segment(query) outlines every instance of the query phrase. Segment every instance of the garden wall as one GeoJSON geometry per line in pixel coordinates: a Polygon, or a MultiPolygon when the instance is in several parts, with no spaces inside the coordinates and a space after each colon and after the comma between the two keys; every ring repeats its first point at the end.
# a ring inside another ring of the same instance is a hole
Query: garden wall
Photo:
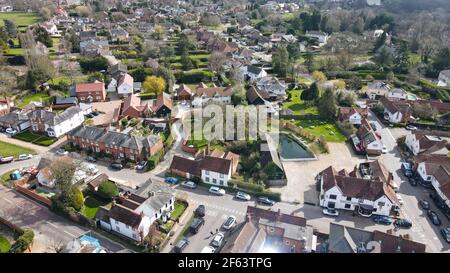
{"type": "Polygon", "coordinates": [[[45,197],[40,195],[33,191],[28,189],[25,185],[27,184],[29,178],[26,176],[21,180],[17,181],[15,184],[15,189],[19,192],[26,195],[34,200],[43,204],[49,207],[53,206],[51,200],[45,197]]]}
{"type": "Polygon", "coordinates": [[[189,146],[185,144],[187,144],[187,140],[185,140],[182,144],[181,148],[183,152],[189,153],[193,155],[197,155],[196,154],[198,150],[197,149],[193,147],[189,147],[189,146]]]}

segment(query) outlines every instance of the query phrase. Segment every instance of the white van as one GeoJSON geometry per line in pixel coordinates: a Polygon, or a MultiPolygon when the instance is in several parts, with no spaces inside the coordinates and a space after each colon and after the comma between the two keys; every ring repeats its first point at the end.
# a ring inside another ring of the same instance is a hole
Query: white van
{"type": "Polygon", "coordinates": [[[395,192],[398,192],[399,191],[399,187],[397,183],[395,181],[391,181],[391,186],[395,192]]]}

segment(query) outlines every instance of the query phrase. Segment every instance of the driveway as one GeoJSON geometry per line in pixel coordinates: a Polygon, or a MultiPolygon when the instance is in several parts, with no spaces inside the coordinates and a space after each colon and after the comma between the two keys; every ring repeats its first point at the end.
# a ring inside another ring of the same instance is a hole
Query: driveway
{"type": "Polygon", "coordinates": [[[350,172],[356,165],[365,160],[365,158],[355,155],[352,150],[351,146],[344,143],[329,143],[330,153],[326,154],[317,155],[318,160],[294,162],[283,162],[288,182],[286,186],[278,188],[272,186],[271,191],[280,192],[282,200],[288,202],[296,202],[303,203],[318,204],[318,191],[316,191],[315,177],[327,167],[332,166],[338,171],[344,168],[350,172]]]}

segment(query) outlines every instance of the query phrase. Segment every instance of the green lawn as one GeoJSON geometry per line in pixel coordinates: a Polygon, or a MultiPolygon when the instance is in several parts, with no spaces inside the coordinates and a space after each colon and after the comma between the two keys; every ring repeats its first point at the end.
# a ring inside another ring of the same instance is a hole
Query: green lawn
{"type": "Polygon", "coordinates": [[[7,253],[10,249],[11,245],[7,238],[6,238],[2,235],[0,233],[0,253],[7,253]]]}
{"type": "Polygon", "coordinates": [[[37,93],[23,98],[21,103],[16,106],[20,108],[24,107],[33,101],[40,102],[45,102],[50,101],[51,97],[45,93],[37,93]]]}
{"type": "Polygon", "coordinates": [[[85,199],[84,206],[81,212],[84,215],[89,218],[93,219],[95,216],[100,206],[106,206],[112,204],[109,202],[107,202],[99,199],[94,196],[87,196],[85,199]]]}
{"type": "Polygon", "coordinates": [[[14,172],[16,170],[11,170],[5,173],[0,176],[0,181],[3,185],[8,186],[10,181],[11,181],[10,174],[14,172]]]}
{"type": "Polygon", "coordinates": [[[34,150],[16,145],[1,141],[0,142],[0,156],[5,157],[9,156],[13,156],[16,158],[21,154],[36,154],[36,152],[34,150]]]}
{"type": "Polygon", "coordinates": [[[14,21],[17,25],[18,25],[19,29],[23,29],[27,27],[40,21],[41,21],[41,17],[36,13],[16,12],[3,12],[5,13],[0,13],[0,26],[1,28],[4,24],[3,20],[5,19],[14,21]]]}
{"type": "Polygon", "coordinates": [[[345,142],[346,138],[340,131],[335,124],[317,119],[309,119],[307,120],[296,120],[295,123],[297,126],[301,126],[306,131],[318,137],[324,135],[327,141],[332,142],[345,142]]]}
{"type": "Polygon", "coordinates": [[[23,56],[25,53],[25,49],[21,48],[11,48],[7,50],[6,53],[7,54],[18,56],[23,56]]]}
{"type": "Polygon", "coordinates": [[[180,217],[187,207],[185,203],[179,201],[175,201],[175,204],[174,209],[171,214],[171,219],[175,221],[180,217]]]}
{"type": "Polygon", "coordinates": [[[49,146],[54,143],[57,139],[39,135],[33,133],[29,131],[24,131],[14,136],[14,138],[24,141],[36,144],[43,146],[49,146]]]}
{"type": "Polygon", "coordinates": [[[318,110],[316,106],[307,106],[303,100],[301,100],[300,96],[303,91],[304,90],[293,90],[289,92],[291,95],[291,101],[283,103],[283,109],[289,109],[295,112],[293,113],[297,115],[306,114],[312,114],[316,115],[318,114],[318,110]]]}

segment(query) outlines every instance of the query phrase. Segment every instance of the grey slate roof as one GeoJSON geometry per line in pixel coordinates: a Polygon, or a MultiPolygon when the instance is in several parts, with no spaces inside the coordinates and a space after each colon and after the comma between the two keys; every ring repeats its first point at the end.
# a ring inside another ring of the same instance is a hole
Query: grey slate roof
{"type": "Polygon", "coordinates": [[[56,97],[55,99],[55,103],[56,105],[65,104],[77,104],[78,102],[77,98],[75,97],[56,97]]]}
{"type": "Polygon", "coordinates": [[[247,71],[253,74],[257,74],[261,73],[262,69],[262,68],[251,65],[250,64],[247,68],[247,71]]]}
{"type": "Polygon", "coordinates": [[[63,112],[59,114],[45,110],[36,110],[32,112],[31,117],[33,119],[35,119],[39,117],[43,119],[45,123],[51,126],[53,126],[61,123],[72,118],[75,114],[76,115],[81,112],[80,108],[76,106],[72,106],[68,108],[63,112]]]}

